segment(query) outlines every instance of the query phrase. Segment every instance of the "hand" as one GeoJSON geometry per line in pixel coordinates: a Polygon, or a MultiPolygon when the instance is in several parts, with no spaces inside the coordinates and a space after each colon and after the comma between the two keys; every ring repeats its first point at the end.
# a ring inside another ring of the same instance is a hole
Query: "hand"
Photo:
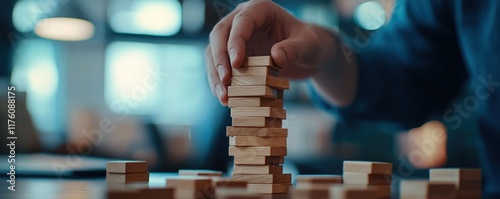
{"type": "Polygon", "coordinates": [[[271,1],[265,0],[253,0],[241,4],[232,12],[215,25],[210,35],[210,43],[207,47],[205,57],[207,65],[207,72],[211,90],[213,94],[219,98],[221,104],[227,105],[227,86],[231,79],[231,67],[238,68],[242,63],[246,56],[259,55],[271,55],[275,64],[284,67],[281,73],[282,76],[292,78],[304,78],[312,75],[322,53],[320,41],[312,26],[295,18],[282,8],[271,1]]]}

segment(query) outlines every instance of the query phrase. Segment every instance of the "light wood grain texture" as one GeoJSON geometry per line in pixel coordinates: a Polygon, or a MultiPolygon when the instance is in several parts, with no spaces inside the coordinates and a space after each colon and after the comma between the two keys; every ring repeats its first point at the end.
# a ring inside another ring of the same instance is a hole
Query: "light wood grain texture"
{"type": "Polygon", "coordinates": [[[296,182],[299,183],[303,183],[322,184],[339,184],[343,183],[343,177],[340,175],[300,175],[296,176],[296,182]]]}
{"type": "Polygon", "coordinates": [[[289,89],[290,85],[288,80],[271,76],[241,76],[239,77],[233,77],[231,81],[231,85],[234,86],[269,86],[274,88],[285,89],[285,90],[289,89]]]}
{"type": "Polygon", "coordinates": [[[272,88],[268,86],[229,86],[228,89],[228,97],[258,97],[273,98],[277,98],[278,96],[278,90],[272,88]]]}
{"type": "Polygon", "coordinates": [[[148,182],[149,180],[149,173],[145,172],[147,173],[130,173],[126,174],[118,173],[107,173],[106,176],[106,182],[113,183],[122,183],[141,182],[148,182]]]}
{"type": "Polygon", "coordinates": [[[177,199],[206,199],[213,198],[214,194],[215,196],[215,191],[213,190],[207,190],[193,189],[179,188],[175,188],[174,194],[174,198],[177,199]]]}
{"type": "Polygon", "coordinates": [[[233,77],[244,76],[269,76],[278,77],[278,71],[272,68],[268,67],[241,67],[237,68],[232,68],[232,75],[233,77]]]}
{"type": "Polygon", "coordinates": [[[239,156],[234,156],[234,164],[247,165],[273,165],[284,164],[284,157],[276,156],[278,157],[272,156],[264,156],[246,155],[243,155],[239,156]]]}
{"type": "Polygon", "coordinates": [[[232,156],[286,156],[287,154],[287,148],[283,147],[240,147],[230,146],[229,149],[229,155],[232,156]]]}
{"type": "Polygon", "coordinates": [[[354,172],[372,174],[391,174],[392,172],[392,164],[390,163],[380,162],[360,161],[344,161],[343,166],[343,171],[346,172],[354,172]]]}
{"type": "Polygon", "coordinates": [[[246,175],[240,174],[236,174],[232,176],[232,179],[245,181],[249,183],[250,184],[262,184],[281,183],[290,183],[291,181],[291,174],[258,174],[246,175]]]}
{"type": "Polygon", "coordinates": [[[444,168],[436,168],[434,169],[430,169],[429,174],[430,180],[433,181],[454,181],[469,180],[473,180],[480,181],[481,179],[481,169],[476,169],[444,168]]]}
{"type": "Polygon", "coordinates": [[[140,197],[136,198],[137,199],[139,198],[144,199],[173,199],[174,197],[174,190],[173,188],[169,188],[163,187],[161,188],[155,188],[141,189],[139,190],[140,194],[140,197]]]}
{"type": "Polygon", "coordinates": [[[273,67],[280,68],[279,66],[275,65],[273,61],[271,56],[267,55],[263,55],[265,56],[250,56],[245,58],[241,66],[268,66],[273,67]]]}
{"type": "Polygon", "coordinates": [[[275,128],[281,128],[282,126],[282,119],[271,118],[257,117],[233,117],[232,120],[232,126],[237,127],[256,127],[275,128]]]}
{"type": "Polygon", "coordinates": [[[249,191],[253,193],[272,194],[281,193],[285,193],[289,192],[292,188],[291,184],[287,183],[282,183],[278,184],[249,184],[248,187],[249,191]]]}
{"type": "Polygon", "coordinates": [[[148,172],[148,169],[147,162],[143,161],[109,161],[111,162],[107,162],[106,171],[109,173],[143,173],[148,172]]]}
{"type": "Polygon", "coordinates": [[[432,196],[433,195],[447,195],[451,193],[455,193],[455,186],[453,183],[437,182],[432,182],[425,180],[401,180],[400,183],[400,197],[409,198],[421,196],[417,198],[432,196]]]}
{"type": "Polygon", "coordinates": [[[288,135],[288,129],[280,128],[267,128],[247,127],[239,127],[227,126],[226,129],[226,136],[247,136],[268,137],[277,137],[286,138],[288,135]]]}
{"type": "Polygon", "coordinates": [[[247,183],[246,181],[236,180],[230,178],[222,177],[215,177],[213,178],[212,179],[212,183],[213,187],[218,188],[241,188],[246,189],[247,185],[247,183]]]}
{"type": "Polygon", "coordinates": [[[279,174],[283,173],[283,167],[279,165],[262,165],[258,166],[254,165],[234,165],[233,174],[233,175],[242,174],[279,174]]]}
{"type": "Polygon", "coordinates": [[[266,107],[283,108],[283,100],[269,98],[255,97],[232,97],[228,99],[228,106],[229,108],[240,107],[266,107]]]}
{"type": "Polygon", "coordinates": [[[259,146],[280,147],[286,147],[287,145],[287,138],[266,137],[245,136],[233,136],[229,137],[229,145],[232,146],[243,146],[241,147],[248,146],[254,146],[258,147],[259,146]]]}
{"type": "Polygon", "coordinates": [[[369,185],[390,185],[392,180],[392,175],[376,174],[357,173],[353,172],[344,172],[343,175],[343,180],[344,184],[348,184],[369,185]]]}
{"type": "Polygon", "coordinates": [[[286,110],[280,108],[264,107],[238,107],[236,108],[231,108],[231,117],[266,117],[271,118],[286,119],[286,110]]]}
{"type": "Polygon", "coordinates": [[[215,177],[222,176],[222,172],[221,171],[209,170],[196,170],[182,169],[178,171],[179,176],[213,176],[215,177]]]}
{"type": "Polygon", "coordinates": [[[207,177],[197,176],[178,176],[176,177],[170,177],[166,179],[167,187],[181,188],[185,189],[189,188],[190,189],[198,189],[203,190],[204,188],[211,187],[211,182],[212,184],[211,178],[207,177]]]}
{"type": "Polygon", "coordinates": [[[342,185],[332,185],[330,189],[330,198],[341,199],[363,199],[376,198],[374,197],[376,194],[376,190],[372,189],[367,189],[355,187],[351,187],[342,185]]]}

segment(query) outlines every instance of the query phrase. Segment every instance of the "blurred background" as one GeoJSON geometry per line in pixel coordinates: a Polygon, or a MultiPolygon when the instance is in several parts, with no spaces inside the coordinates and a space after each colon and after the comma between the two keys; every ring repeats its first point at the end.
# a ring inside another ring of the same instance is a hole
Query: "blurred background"
{"type": "MultiPolygon", "coordinates": [[[[210,92],[206,77],[203,53],[208,41],[208,34],[217,21],[234,9],[241,0],[5,0],[0,2],[0,81],[3,89],[10,84],[17,87],[17,130],[19,138],[17,152],[34,153],[73,154],[108,158],[148,160],[151,171],[176,171],[180,168],[228,169],[231,159],[227,154],[228,140],[225,136],[225,127],[230,125],[229,109],[220,105],[210,92]]],[[[314,106],[309,97],[307,81],[294,81],[284,99],[288,115],[284,125],[289,131],[286,168],[301,173],[341,173],[342,163],[345,158],[394,162],[396,174],[403,177],[425,175],[424,168],[439,166],[477,166],[476,145],[476,128],[473,121],[474,115],[464,120],[460,128],[449,129],[444,141],[435,139],[437,133],[447,132],[438,124],[433,123],[407,133],[393,124],[360,121],[349,125],[314,106]]],[[[341,32],[345,37],[368,36],[388,22],[393,11],[394,0],[313,0],[309,1],[279,0],[276,2],[298,18],[341,32]]],[[[442,116],[429,116],[429,120],[442,120],[442,116]]],[[[2,127],[2,135],[7,135],[6,129],[2,127]]],[[[5,93],[2,89],[2,100],[6,100],[5,93]]],[[[8,153],[4,145],[0,152],[8,153]]]]}

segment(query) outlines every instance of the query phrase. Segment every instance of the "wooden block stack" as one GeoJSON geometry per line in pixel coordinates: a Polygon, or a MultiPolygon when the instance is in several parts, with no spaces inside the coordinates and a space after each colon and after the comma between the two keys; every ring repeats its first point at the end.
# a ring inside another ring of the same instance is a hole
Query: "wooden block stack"
{"type": "Polygon", "coordinates": [[[293,198],[316,198],[320,199],[325,198],[329,198],[329,188],[333,185],[338,184],[342,184],[343,180],[342,181],[342,176],[338,175],[300,175],[296,177],[296,184],[295,189],[293,192],[293,198]]]}
{"type": "Polygon", "coordinates": [[[149,174],[148,169],[147,162],[143,161],[113,161],[111,162],[107,162],[106,173],[106,182],[111,183],[122,183],[143,182],[149,182],[149,174]]]}
{"type": "Polygon", "coordinates": [[[438,169],[430,169],[429,177],[431,182],[446,182],[455,184],[457,192],[457,198],[477,199],[481,198],[481,169],[470,169],[448,168],[440,168],[438,169]]]}
{"type": "Polygon", "coordinates": [[[400,199],[456,199],[456,193],[455,186],[453,183],[443,182],[433,182],[426,180],[401,180],[400,183],[400,199]]]}
{"type": "Polygon", "coordinates": [[[287,133],[287,129],[282,129],[282,120],[286,118],[286,112],[283,108],[283,90],[289,88],[289,81],[277,77],[280,68],[274,65],[270,56],[257,56],[247,58],[240,68],[233,68],[232,73],[233,77],[230,85],[228,89],[228,105],[231,109],[232,126],[227,127],[227,134],[230,143],[229,150],[229,155],[234,157],[234,168],[233,179],[247,181],[249,191],[256,193],[284,193],[289,191],[291,186],[291,174],[283,174],[283,169],[284,157],[287,153],[286,143],[287,133]]]}
{"type": "Polygon", "coordinates": [[[186,169],[182,169],[178,171],[178,175],[181,176],[197,176],[214,177],[220,177],[222,176],[222,172],[221,171],[209,170],[196,170],[186,169]]]}
{"type": "Polygon", "coordinates": [[[198,199],[213,198],[214,190],[213,192],[212,181],[211,177],[193,176],[179,176],[177,177],[167,178],[167,186],[174,189],[174,198],[191,199],[198,199]]]}
{"type": "Polygon", "coordinates": [[[344,161],[343,170],[343,178],[344,184],[350,187],[354,187],[367,190],[370,189],[377,191],[376,198],[390,198],[391,193],[392,171],[392,164],[383,162],[356,161],[344,161]]]}

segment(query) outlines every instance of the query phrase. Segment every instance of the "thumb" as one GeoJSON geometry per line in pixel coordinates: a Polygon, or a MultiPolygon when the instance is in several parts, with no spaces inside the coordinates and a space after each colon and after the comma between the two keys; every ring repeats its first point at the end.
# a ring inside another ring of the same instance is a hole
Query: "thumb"
{"type": "Polygon", "coordinates": [[[297,61],[303,52],[304,48],[304,45],[299,41],[295,39],[287,39],[273,45],[271,49],[271,55],[273,59],[274,62],[279,66],[286,66],[297,61]]]}

